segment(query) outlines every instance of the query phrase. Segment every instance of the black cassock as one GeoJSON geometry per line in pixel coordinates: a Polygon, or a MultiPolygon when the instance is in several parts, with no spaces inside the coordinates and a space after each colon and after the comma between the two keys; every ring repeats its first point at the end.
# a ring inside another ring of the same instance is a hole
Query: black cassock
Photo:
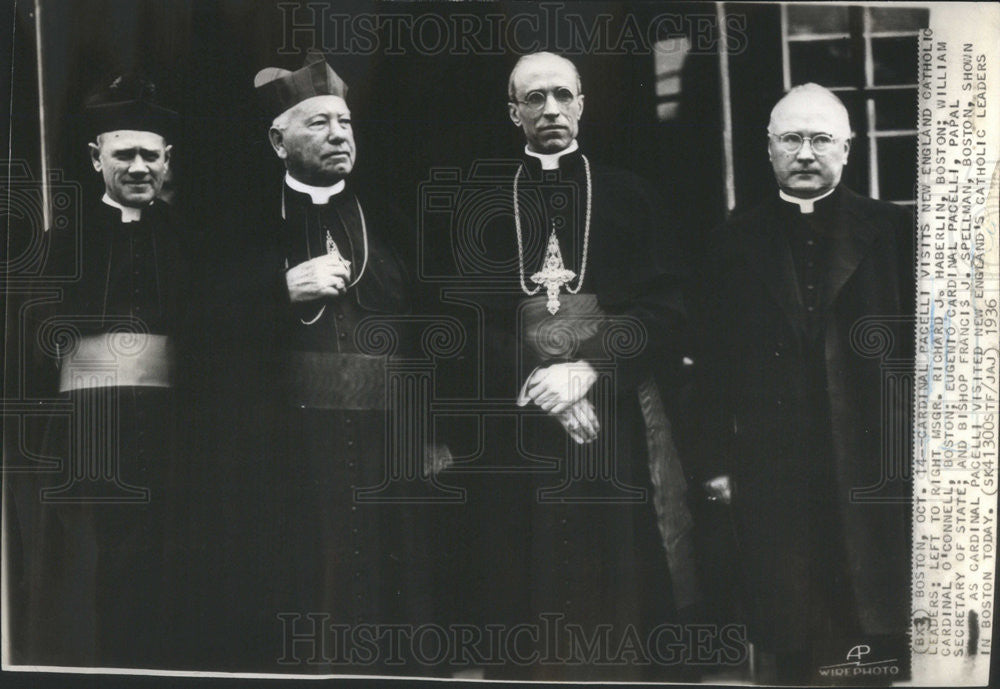
{"type": "Polygon", "coordinates": [[[284,185],[278,207],[253,244],[242,237],[233,265],[214,300],[240,341],[221,345],[224,397],[235,402],[220,414],[219,449],[207,470],[218,477],[208,483],[229,482],[222,494],[231,516],[211,514],[211,496],[205,496],[200,509],[207,560],[220,563],[220,579],[205,566],[202,576],[221,597],[208,604],[219,612],[205,616],[210,643],[216,644],[203,663],[209,667],[303,673],[351,673],[377,671],[396,656],[382,648],[373,656],[370,647],[353,656],[358,637],[344,638],[362,625],[426,621],[429,586],[426,579],[427,554],[418,523],[418,506],[393,501],[392,486],[377,494],[390,471],[387,442],[387,383],[392,356],[406,356],[406,325],[399,316],[408,312],[407,271],[391,244],[399,222],[380,205],[360,201],[349,183],[346,189],[322,205],[284,185]],[[285,276],[287,269],[328,252],[329,241],[350,264],[350,285],[343,296],[300,304],[290,303],[285,276]],[[287,643],[293,634],[308,637],[306,642],[287,643]]]}
{"type": "Polygon", "coordinates": [[[23,605],[12,605],[12,660],[19,663],[87,666],[162,667],[172,663],[174,630],[165,600],[177,595],[176,478],[178,461],[175,404],[179,365],[178,356],[179,291],[187,279],[178,230],[165,203],[158,201],[142,209],[141,220],[123,224],[120,210],[99,202],[84,209],[82,231],[53,229],[45,239],[51,244],[42,284],[64,289],[58,303],[33,308],[28,317],[38,329],[29,335],[37,348],[31,382],[44,400],[45,429],[28,445],[35,454],[58,461],[58,470],[17,476],[12,480],[21,548],[11,553],[15,595],[23,605]]]}
{"type": "MultiPolygon", "coordinates": [[[[679,295],[682,266],[669,223],[637,176],[591,163],[590,240],[585,239],[588,190],[584,158],[578,151],[561,156],[559,170],[543,171],[537,158],[525,155],[518,181],[524,280],[529,290],[537,287],[530,276],[542,268],[553,227],[565,267],[576,274],[567,286],[575,291],[585,270],[582,287],[573,295],[560,288],[558,312],[550,314],[545,287],[530,297],[519,287],[516,232],[513,221],[478,232],[493,280],[503,281],[486,304],[485,344],[487,396],[509,401],[508,411],[485,421],[485,460],[497,469],[470,482],[469,513],[477,512],[480,575],[466,573],[463,581],[473,585],[463,613],[482,622],[541,625],[539,637],[520,649],[530,668],[510,664],[499,672],[508,676],[558,679],[603,677],[598,658],[586,659],[565,629],[554,632],[554,644],[545,640],[544,625],[575,625],[590,640],[602,624],[611,626],[608,654],[613,655],[623,637],[634,632],[644,643],[655,625],[678,621],[677,608],[690,606],[698,597],[691,564],[690,519],[685,502],[685,482],[674,450],[660,392],[652,378],[653,362],[679,368],[683,308],[679,295]],[[557,420],[531,404],[519,409],[514,403],[526,378],[538,367],[584,359],[598,371],[598,378],[588,395],[602,426],[596,442],[577,446],[557,420]]],[[[654,662],[646,668],[615,666],[606,677],[666,676],[678,668],[654,662]]],[[[505,185],[509,206],[513,212],[512,187],[505,185]]]]}

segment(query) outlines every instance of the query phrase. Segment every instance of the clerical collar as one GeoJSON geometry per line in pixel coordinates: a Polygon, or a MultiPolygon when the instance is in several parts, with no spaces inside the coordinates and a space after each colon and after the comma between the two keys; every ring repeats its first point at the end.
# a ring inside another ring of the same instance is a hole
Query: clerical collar
{"type": "Polygon", "coordinates": [[[525,153],[538,159],[541,164],[542,170],[557,170],[559,167],[559,158],[564,155],[574,152],[578,149],[578,144],[575,138],[568,147],[556,153],[548,154],[539,153],[531,150],[525,145],[525,153]]]}
{"type": "Polygon", "coordinates": [[[813,214],[815,203],[829,196],[835,191],[835,187],[819,196],[807,199],[791,196],[779,188],[779,195],[782,200],[799,206],[800,213],[805,214],[813,214]]]}
{"type": "Polygon", "coordinates": [[[128,223],[141,221],[142,207],[135,207],[125,206],[112,199],[106,192],[102,198],[102,202],[112,207],[120,210],[121,214],[121,222],[128,223]]]}
{"type": "Polygon", "coordinates": [[[332,197],[342,192],[346,185],[346,180],[342,179],[333,185],[322,187],[314,186],[303,183],[296,179],[286,172],[285,179],[286,184],[293,190],[305,194],[309,195],[314,205],[326,205],[332,197]]]}

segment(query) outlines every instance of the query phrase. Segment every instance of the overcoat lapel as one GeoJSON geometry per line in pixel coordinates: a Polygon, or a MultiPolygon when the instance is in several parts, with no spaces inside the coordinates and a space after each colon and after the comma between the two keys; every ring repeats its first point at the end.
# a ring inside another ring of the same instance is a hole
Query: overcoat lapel
{"type": "Polygon", "coordinates": [[[868,218],[857,210],[857,204],[853,203],[856,195],[842,187],[840,191],[841,196],[837,210],[836,229],[831,238],[826,287],[823,294],[823,311],[831,308],[841,290],[854,273],[868,252],[875,235],[875,229],[868,218]]]}
{"type": "Polygon", "coordinates": [[[749,224],[744,238],[747,248],[747,256],[752,267],[785,314],[788,320],[800,336],[804,333],[805,325],[804,309],[801,299],[790,248],[781,228],[776,206],[773,202],[764,211],[762,221],[758,224],[749,224]],[[756,237],[750,233],[760,233],[756,237]]]}

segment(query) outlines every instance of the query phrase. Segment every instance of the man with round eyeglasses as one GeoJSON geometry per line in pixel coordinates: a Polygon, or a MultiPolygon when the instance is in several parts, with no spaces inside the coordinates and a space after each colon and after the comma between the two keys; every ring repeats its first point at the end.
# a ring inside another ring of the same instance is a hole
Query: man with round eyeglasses
{"type": "MultiPolygon", "coordinates": [[[[668,246],[676,241],[670,217],[638,176],[594,162],[578,137],[585,99],[576,65],[559,55],[543,52],[522,56],[512,69],[508,83],[508,116],[524,135],[524,149],[510,167],[501,227],[483,234],[491,265],[502,266],[504,287],[491,294],[486,328],[487,361],[504,363],[490,372],[486,395],[511,402],[503,417],[487,418],[484,436],[490,463],[505,469],[488,477],[469,500],[480,516],[474,534],[490,551],[478,555],[484,590],[472,592],[462,614],[482,615],[484,623],[537,626],[544,619],[583,630],[588,637],[607,627],[613,640],[634,632],[645,642],[658,624],[676,622],[679,608],[692,606],[698,600],[690,551],[691,520],[684,501],[685,484],[652,370],[656,356],[666,360],[685,320],[680,291],[683,262],[668,246]]],[[[521,679],[665,678],[681,674],[681,659],[660,658],[612,668],[580,653],[565,629],[553,631],[554,638],[519,650],[537,662],[495,670],[497,676],[521,679]],[[560,663],[537,659],[544,642],[547,652],[560,663]]],[[[459,542],[452,549],[458,554],[469,551],[459,542]]]]}
{"type": "Polygon", "coordinates": [[[777,185],[774,195],[756,208],[731,219],[711,234],[694,309],[705,337],[700,366],[698,430],[691,458],[711,501],[731,505],[736,532],[758,682],[814,682],[820,666],[841,663],[849,648],[864,643],[878,653],[905,653],[909,590],[907,510],[911,418],[908,393],[913,362],[914,230],[911,213],[899,206],[861,196],[840,182],[852,146],[847,109],[832,92],[814,83],[794,88],[773,107],[767,131],[767,149],[777,185]]]}
{"type": "Polygon", "coordinates": [[[793,90],[774,107],[768,127],[769,156],[781,194],[797,198],[816,201],[832,193],[839,182],[850,151],[850,126],[846,108],[832,93],[820,87],[812,88],[807,85],[797,91],[793,90]]]}
{"type": "Polygon", "coordinates": [[[528,149],[537,153],[551,154],[565,150],[575,143],[584,106],[584,102],[579,75],[571,62],[549,53],[538,53],[521,59],[511,74],[508,85],[509,113],[512,121],[523,129],[528,149]],[[531,88],[518,97],[517,84],[528,84],[531,88]]]}

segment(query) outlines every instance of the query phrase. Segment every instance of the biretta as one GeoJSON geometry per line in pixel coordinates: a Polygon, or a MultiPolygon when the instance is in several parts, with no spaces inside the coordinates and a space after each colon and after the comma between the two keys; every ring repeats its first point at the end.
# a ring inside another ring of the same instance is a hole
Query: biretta
{"type": "Polygon", "coordinates": [[[178,120],[178,113],[156,103],[156,85],[152,82],[134,75],[120,75],[108,83],[98,86],[86,99],[83,110],[83,123],[86,136],[94,139],[99,135],[107,132],[123,130],[148,131],[158,134],[168,141],[173,140],[178,120]]]}
{"type": "Polygon", "coordinates": [[[346,99],[347,86],[329,65],[321,52],[310,49],[301,68],[295,71],[291,71],[275,67],[264,68],[257,73],[254,80],[254,86],[268,115],[273,118],[305,100],[316,96],[331,95],[346,99]]]}

